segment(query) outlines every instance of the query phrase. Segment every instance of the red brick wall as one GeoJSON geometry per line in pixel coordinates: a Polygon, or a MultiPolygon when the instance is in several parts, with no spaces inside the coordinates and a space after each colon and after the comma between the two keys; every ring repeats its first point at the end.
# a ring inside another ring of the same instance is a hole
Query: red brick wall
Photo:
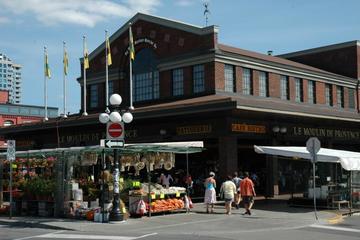
{"type": "Polygon", "coordinates": [[[225,89],[225,78],[224,67],[225,67],[224,63],[215,62],[215,80],[215,89],[218,90],[224,91],[225,89]]]}
{"type": "Polygon", "coordinates": [[[308,80],[304,79],[302,79],[303,85],[303,102],[308,103],[308,80]]]}
{"type": "Polygon", "coordinates": [[[168,71],[163,71],[159,73],[159,76],[161,80],[160,89],[160,98],[164,98],[171,97],[172,95],[172,71],[170,70],[166,70],[168,71]]]}
{"type": "Polygon", "coordinates": [[[289,87],[290,97],[290,101],[295,101],[295,81],[294,77],[289,77],[289,87]]]}
{"type": "Polygon", "coordinates": [[[188,66],[183,68],[184,78],[184,95],[188,95],[192,94],[193,89],[193,85],[192,66],[188,66]]]}
{"type": "Polygon", "coordinates": [[[242,77],[243,71],[242,67],[236,66],[235,70],[236,86],[236,92],[241,93],[242,93],[242,77]]]}
{"type": "Polygon", "coordinates": [[[255,70],[252,70],[252,74],[253,86],[253,95],[255,96],[259,96],[259,71],[255,70]]]}
{"type": "MultiPolygon", "coordinates": [[[[175,56],[193,51],[199,51],[207,49],[214,49],[216,38],[215,34],[199,35],[176,29],[141,20],[139,20],[133,24],[132,29],[134,41],[144,38],[151,39],[156,45],[155,49],[148,43],[140,43],[135,45],[135,52],[139,51],[143,48],[153,48],[156,54],[159,59],[175,56]],[[136,31],[141,27],[141,32],[136,31]]],[[[128,64],[129,59],[125,54],[128,47],[128,31],[125,31],[121,36],[111,42],[110,45],[112,56],[112,65],[108,67],[110,70],[114,68],[125,68],[128,64]]],[[[88,71],[89,74],[105,71],[105,50],[95,57],[91,59],[88,71]]]]}
{"type": "Polygon", "coordinates": [[[334,85],[332,85],[333,99],[333,106],[336,107],[337,105],[337,85],[332,84],[334,85]]]}
{"type": "Polygon", "coordinates": [[[349,47],[315,53],[293,57],[287,59],[305,64],[319,68],[331,72],[350,77],[355,78],[360,78],[359,72],[360,66],[359,60],[360,52],[359,47],[353,46],[349,47]]]}
{"type": "Polygon", "coordinates": [[[1,90],[0,93],[0,103],[4,104],[8,103],[9,94],[8,91],[1,90]]]}
{"type": "Polygon", "coordinates": [[[315,83],[316,87],[316,103],[319,104],[324,104],[326,103],[325,94],[325,83],[316,81],[315,83]]]}
{"type": "Polygon", "coordinates": [[[280,98],[280,74],[270,73],[268,74],[269,78],[269,93],[270,97],[279,98],[280,98]]]}

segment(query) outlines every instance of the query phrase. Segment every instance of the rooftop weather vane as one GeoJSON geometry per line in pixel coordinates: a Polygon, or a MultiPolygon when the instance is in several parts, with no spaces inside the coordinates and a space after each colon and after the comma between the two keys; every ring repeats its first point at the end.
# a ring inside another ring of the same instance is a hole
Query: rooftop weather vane
{"type": "Polygon", "coordinates": [[[208,24],[208,17],[210,13],[209,8],[208,9],[209,5],[209,4],[210,3],[206,2],[205,1],[204,6],[205,7],[204,14],[206,22],[206,27],[208,24]]]}

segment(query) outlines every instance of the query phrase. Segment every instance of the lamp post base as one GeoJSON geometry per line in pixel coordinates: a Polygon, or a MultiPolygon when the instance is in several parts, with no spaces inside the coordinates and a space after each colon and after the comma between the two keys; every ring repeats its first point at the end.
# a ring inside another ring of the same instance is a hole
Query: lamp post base
{"type": "Polygon", "coordinates": [[[124,216],[122,212],[120,211],[119,207],[120,205],[119,196],[114,196],[113,204],[113,208],[111,212],[110,213],[109,220],[112,221],[122,221],[124,220],[124,216]]]}

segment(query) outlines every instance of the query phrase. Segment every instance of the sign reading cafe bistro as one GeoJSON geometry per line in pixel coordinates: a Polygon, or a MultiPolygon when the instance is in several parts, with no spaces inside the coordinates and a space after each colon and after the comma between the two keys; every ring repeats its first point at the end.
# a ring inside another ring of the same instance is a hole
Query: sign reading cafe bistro
{"type": "Polygon", "coordinates": [[[301,127],[293,127],[293,135],[298,136],[304,136],[311,137],[309,136],[318,137],[334,138],[341,139],[356,140],[360,140],[360,131],[353,131],[347,130],[333,129],[321,128],[301,127]]]}

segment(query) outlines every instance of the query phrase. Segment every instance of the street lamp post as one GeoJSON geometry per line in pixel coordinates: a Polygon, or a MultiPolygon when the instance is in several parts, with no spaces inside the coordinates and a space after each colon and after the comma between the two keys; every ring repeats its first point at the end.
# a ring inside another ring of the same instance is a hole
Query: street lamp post
{"type": "MultiPolygon", "coordinates": [[[[121,95],[117,94],[112,94],[110,98],[111,110],[112,110],[111,114],[106,112],[99,115],[99,121],[104,124],[113,123],[119,123],[121,122],[128,123],[132,122],[133,118],[132,114],[128,111],[124,112],[121,117],[120,113],[124,111],[119,110],[119,107],[122,101],[121,95]]],[[[119,154],[118,149],[114,148],[114,166],[113,175],[114,183],[113,206],[112,210],[110,214],[110,221],[123,221],[123,215],[120,209],[120,183],[119,185],[120,171],[119,154]]],[[[125,130],[123,130],[123,136],[125,136],[125,130]]]]}

